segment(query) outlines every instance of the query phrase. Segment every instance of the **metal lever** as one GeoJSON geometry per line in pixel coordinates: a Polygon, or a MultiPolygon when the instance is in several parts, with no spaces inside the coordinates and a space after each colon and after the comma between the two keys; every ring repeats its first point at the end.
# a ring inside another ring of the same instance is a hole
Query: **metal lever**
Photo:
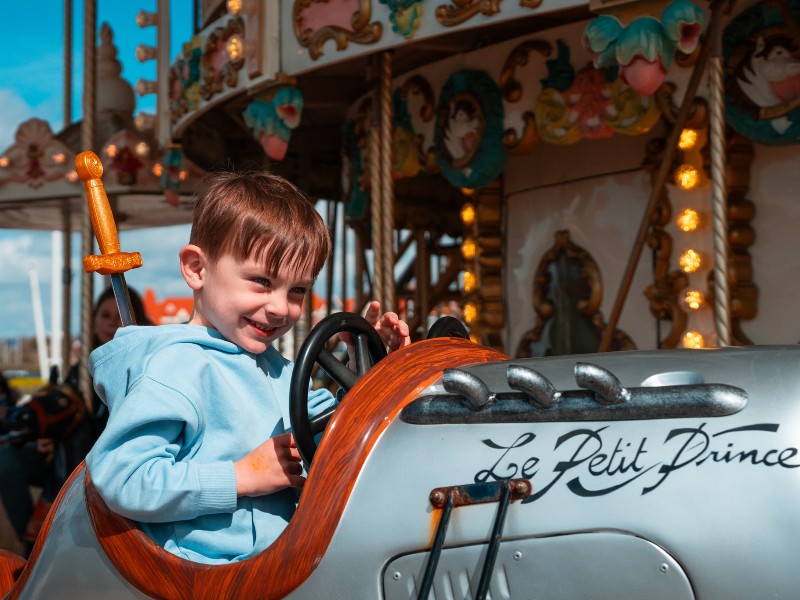
{"type": "Polygon", "coordinates": [[[497,554],[508,507],[511,501],[525,498],[531,495],[533,490],[531,482],[526,479],[512,479],[492,482],[436,488],[431,491],[429,498],[432,506],[442,511],[434,540],[419,590],[418,600],[427,600],[441,553],[453,508],[483,503],[500,502],[495,520],[486,559],[483,565],[476,599],[485,600],[497,554]]]}

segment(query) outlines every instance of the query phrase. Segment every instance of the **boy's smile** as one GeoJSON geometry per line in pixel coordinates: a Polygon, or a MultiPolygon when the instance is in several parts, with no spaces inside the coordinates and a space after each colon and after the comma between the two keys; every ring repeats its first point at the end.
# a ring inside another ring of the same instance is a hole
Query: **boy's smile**
{"type": "Polygon", "coordinates": [[[263,265],[250,258],[242,263],[229,254],[224,254],[214,264],[203,259],[203,266],[198,276],[194,312],[189,323],[215,329],[227,339],[249,352],[262,353],[276,339],[288,331],[300,318],[306,293],[313,283],[313,277],[308,273],[282,266],[277,274],[266,273],[263,265]]]}

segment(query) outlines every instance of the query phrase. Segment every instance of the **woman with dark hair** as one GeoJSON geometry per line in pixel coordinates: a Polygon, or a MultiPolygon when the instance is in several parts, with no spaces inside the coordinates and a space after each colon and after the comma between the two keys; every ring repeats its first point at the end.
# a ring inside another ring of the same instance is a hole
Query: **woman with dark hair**
{"type": "MultiPolygon", "coordinates": [[[[21,541],[30,544],[34,539],[50,505],[72,471],[83,459],[103,429],[108,418],[107,407],[94,395],[91,411],[86,412],[82,421],[62,439],[39,438],[22,444],[7,443],[0,446],[0,497],[12,526],[21,541]],[[42,494],[38,504],[34,506],[29,486],[42,487],[42,494]]],[[[121,325],[120,319],[112,289],[108,287],[100,294],[95,302],[93,313],[93,349],[111,340],[121,325]]],[[[51,393],[74,397],[79,391],[78,383],[81,365],[77,363],[71,367],[61,386],[49,386],[41,391],[52,389],[51,393]]],[[[131,306],[137,324],[144,325],[152,324],[146,316],[141,298],[134,290],[130,289],[131,306]]]]}

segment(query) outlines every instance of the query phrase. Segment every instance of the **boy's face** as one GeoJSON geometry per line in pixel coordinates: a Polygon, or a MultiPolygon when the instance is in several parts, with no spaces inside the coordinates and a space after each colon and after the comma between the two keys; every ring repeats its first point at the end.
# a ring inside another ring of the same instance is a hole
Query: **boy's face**
{"type": "Polygon", "coordinates": [[[225,254],[212,264],[207,263],[203,268],[202,281],[195,303],[194,314],[189,323],[214,328],[227,339],[247,351],[254,353],[264,352],[271,342],[287,332],[300,319],[306,292],[313,284],[313,274],[283,267],[276,273],[266,273],[264,266],[251,258],[241,263],[230,254],[225,254]]]}

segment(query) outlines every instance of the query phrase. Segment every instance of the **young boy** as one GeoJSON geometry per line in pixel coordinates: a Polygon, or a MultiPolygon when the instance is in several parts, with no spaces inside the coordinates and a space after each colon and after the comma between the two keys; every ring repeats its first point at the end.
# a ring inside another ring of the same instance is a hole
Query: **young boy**
{"type": "MultiPolygon", "coordinates": [[[[122,328],[114,339],[91,354],[90,368],[97,392],[110,409],[109,423],[86,460],[94,484],[111,509],[140,523],[144,531],[161,546],[180,557],[204,563],[222,563],[251,557],[268,547],[286,526],[296,507],[296,489],[304,484],[300,457],[289,429],[289,387],[293,365],[270,346],[273,341],[291,329],[301,316],[304,297],[324,264],[331,246],[327,229],[311,203],[291,183],[271,174],[222,174],[212,178],[197,199],[189,244],[180,251],[181,272],[193,292],[194,310],[188,324],[122,328]]],[[[379,303],[372,302],[365,315],[391,351],[410,343],[408,326],[392,312],[379,317],[379,303]]],[[[336,402],[327,390],[309,392],[309,414],[317,414],[336,402]]]]}

